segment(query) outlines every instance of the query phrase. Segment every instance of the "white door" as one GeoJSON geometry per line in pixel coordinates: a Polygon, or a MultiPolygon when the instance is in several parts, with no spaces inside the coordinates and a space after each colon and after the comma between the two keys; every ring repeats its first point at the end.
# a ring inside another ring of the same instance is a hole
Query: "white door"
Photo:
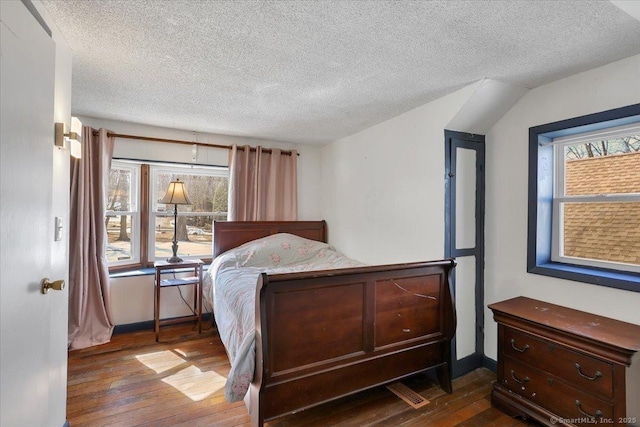
{"type": "Polygon", "coordinates": [[[66,244],[54,241],[52,183],[69,183],[60,173],[64,170],[64,154],[54,147],[54,82],[55,44],[20,1],[0,1],[1,32],[0,37],[1,116],[0,125],[0,377],[0,423],[1,427],[44,426],[60,427],[65,423],[66,374],[67,291],[51,291],[47,294],[41,293],[41,280],[45,277],[55,280],[67,278],[66,257],[52,252],[66,249],[66,244]]]}

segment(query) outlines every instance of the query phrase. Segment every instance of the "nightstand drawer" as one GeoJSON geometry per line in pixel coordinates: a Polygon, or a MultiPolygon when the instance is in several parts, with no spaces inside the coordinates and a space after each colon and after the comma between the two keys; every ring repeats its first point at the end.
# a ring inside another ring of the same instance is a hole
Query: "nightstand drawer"
{"type": "Polygon", "coordinates": [[[596,394],[609,399],[613,397],[613,369],[612,365],[604,361],[550,342],[542,340],[510,328],[505,328],[504,354],[523,363],[535,366],[541,370],[548,372],[589,393],[596,394]]]}
{"type": "Polygon", "coordinates": [[[607,419],[613,419],[613,405],[577,389],[553,376],[527,365],[518,362],[510,358],[505,358],[502,376],[502,384],[515,393],[549,410],[554,413],[561,414],[563,418],[576,419],[582,419],[593,416],[597,418],[603,417],[607,419]]]}

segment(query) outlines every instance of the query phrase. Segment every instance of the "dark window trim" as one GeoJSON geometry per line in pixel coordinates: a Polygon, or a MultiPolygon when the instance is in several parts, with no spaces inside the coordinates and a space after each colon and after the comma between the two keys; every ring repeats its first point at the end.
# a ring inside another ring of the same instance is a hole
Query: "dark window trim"
{"type": "Polygon", "coordinates": [[[552,147],[540,147],[539,142],[548,141],[555,137],[585,132],[638,121],[631,116],[640,115],[640,103],[628,106],[533,127],[529,128],[529,157],[527,259],[527,272],[542,275],[632,291],[640,292],[640,274],[592,267],[579,266],[551,261],[551,231],[553,191],[553,179],[538,179],[541,173],[549,174],[553,177],[553,162],[552,147]]]}

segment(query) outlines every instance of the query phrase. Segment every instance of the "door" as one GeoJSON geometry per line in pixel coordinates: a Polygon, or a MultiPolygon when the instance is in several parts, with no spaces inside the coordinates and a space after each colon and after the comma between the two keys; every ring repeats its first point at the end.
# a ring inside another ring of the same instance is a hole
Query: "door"
{"type": "MultiPolygon", "coordinates": [[[[41,291],[41,281],[45,276],[53,280],[66,278],[68,256],[64,256],[67,246],[64,241],[54,242],[54,229],[52,184],[69,183],[66,178],[59,175],[68,159],[68,153],[54,148],[54,82],[55,44],[21,1],[1,1],[0,8],[2,18],[0,40],[1,117],[0,136],[0,364],[1,390],[0,423],[3,427],[34,426],[61,426],[65,424],[66,390],[66,369],[67,291],[51,291],[45,295],[41,291]]],[[[63,214],[68,217],[68,206],[63,214]]]]}
{"type": "Polygon", "coordinates": [[[481,366],[483,362],[484,347],[484,284],[484,167],[485,155],[484,136],[450,131],[445,131],[445,169],[446,173],[445,204],[445,256],[456,258],[457,264],[453,276],[454,290],[457,318],[457,329],[453,347],[453,375],[457,376],[481,366]]]}

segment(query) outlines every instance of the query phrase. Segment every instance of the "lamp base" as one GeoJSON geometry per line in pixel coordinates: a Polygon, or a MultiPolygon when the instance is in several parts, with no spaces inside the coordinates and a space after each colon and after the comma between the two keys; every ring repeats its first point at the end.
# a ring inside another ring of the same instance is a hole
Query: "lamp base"
{"type": "Polygon", "coordinates": [[[179,263],[183,262],[183,260],[177,256],[178,247],[177,238],[177,205],[175,206],[174,215],[174,235],[172,243],[172,257],[166,259],[167,262],[172,264],[175,263],[179,263]]]}

